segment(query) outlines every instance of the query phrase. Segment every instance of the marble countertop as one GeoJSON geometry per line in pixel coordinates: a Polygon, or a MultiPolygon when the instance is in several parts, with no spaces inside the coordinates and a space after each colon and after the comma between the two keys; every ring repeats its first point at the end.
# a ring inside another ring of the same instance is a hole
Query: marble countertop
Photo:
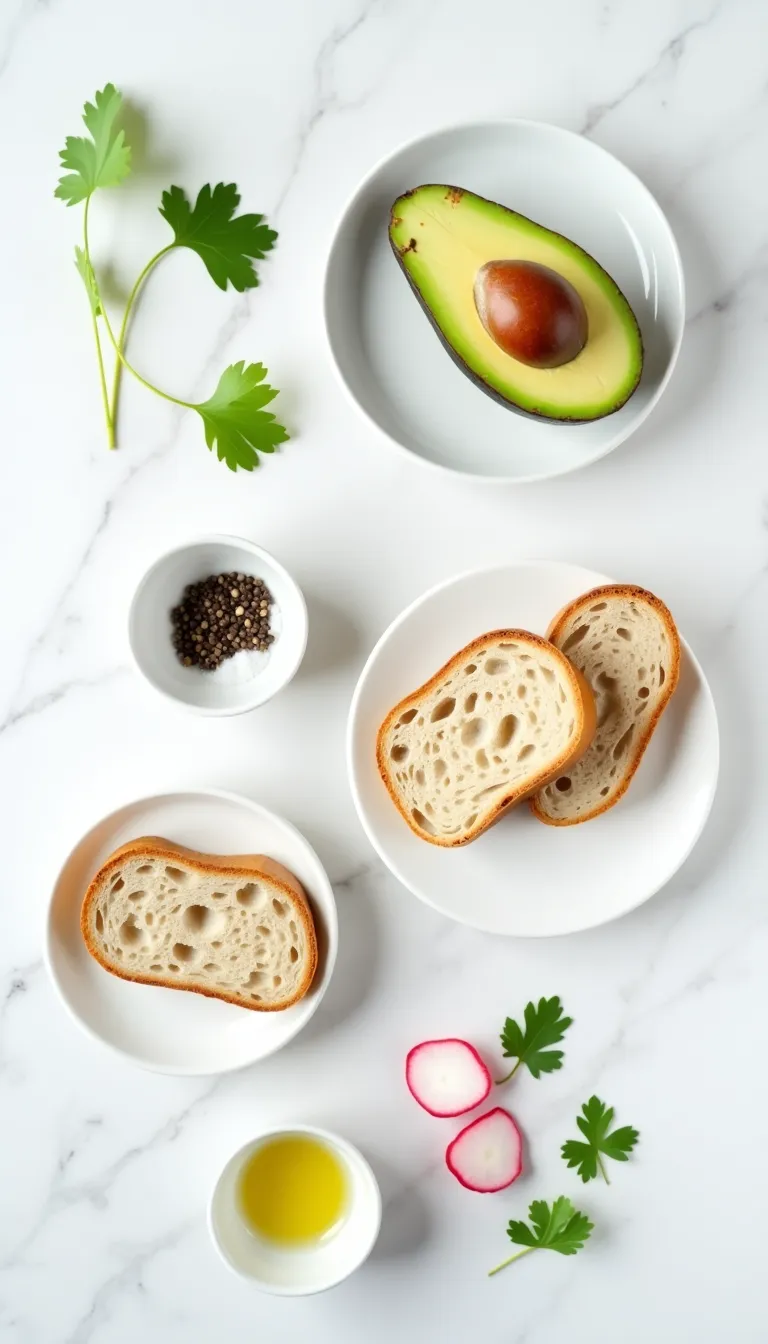
{"type": "Polygon", "coordinates": [[[205,1344],[228,1337],[343,1344],[482,1339],[489,1344],[633,1344],[767,1340],[764,1252],[768,917],[766,903],[766,534],[765,367],[768,308],[768,11],[761,0],[514,2],[507,0],[219,0],[215,3],[6,0],[0,16],[0,117],[4,126],[1,307],[3,636],[0,672],[3,892],[0,908],[0,1339],[6,1344],[205,1344]],[[703,840],[668,888],[633,916],[587,935],[537,942],[503,941],[451,924],[407,894],[374,857],[355,816],[345,777],[344,724],[351,691],[368,650],[390,619],[425,587],[469,565],[533,555],[574,561],[659,590],[703,663],[718,702],[723,748],[720,790],[703,840]],[[413,134],[456,121],[517,115],[553,121],[588,135],[627,162],[657,195],[679,238],[688,284],[688,327],[677,372],[659,406],[632,440],[592,469],[518,490],[438,478],[394,454],[340,393],[324,341],[319,295],[324,259],[339,209],[373,161],[413,134]],[[290,818],[314,843],[336,886],[343,941],[329,996],[306,1031],[275,1058],[235,1076],[197,1081],[142,1074],[84,1037],[61,1010],[41,963],[42,926],[51,880],[68,849],[99,816],[129,798],[177,786],[236,789],[290,818]],[[164,186],[236,179],[248,209],[264,210],[281,235],[258,292],[219,293],[188,257],[176,257],[153,281],[135,326],[143,370],[202,397],[224,363],[243,357],[267,362],[295,439],[254,477],[230,474],[207,453],[194,418],[126,384],[118,453],[106,452],[88,323],[70,258],[80,221],[52,198],[62,136],[76,131],[81,103],[110,78],[132,99],[141,171],[114,203],[93,206],[96,253],[118,255],[117,289],[164,239],[154,207],[164,186]],[[280,698],[248,718],[213,722],[189,716],[153,696],[129,666],[124,611],[138,576],[162,548],[210,530],[247,534],[278,555],[306,590],[310,644],[300,675],[280,698]],[[385,1203],[382,1236],[368,1265],[345,1284],[318,1299],[265,1298],[222,1266],[208,1239],[204,1211],[212,1180],[231,1151],[260,1127],[294,1119],[341,1129],[375,1164],[385,1203]],[[530,1170],[516,1190],[487,1200],[462,1191],[441,1166],[447,1130],[415,1109],[401,1083],[402,1056],[416,1038],[459,1032],[490,1049],[505,1013],[557,992],[578,1022],[560,1075],[520,1079],[513,1101],[529,1135],[530,1170]],[[484,1272],[505,1254],[505,1223],[533,1197],[578,1192],[557,1155],[580,1103],[596,1090],[643,1131],[640,1150],[609,1187],[577,1189],[599,1228],[579,1257],[533,1256],[490,1282],[484,1272]]]}

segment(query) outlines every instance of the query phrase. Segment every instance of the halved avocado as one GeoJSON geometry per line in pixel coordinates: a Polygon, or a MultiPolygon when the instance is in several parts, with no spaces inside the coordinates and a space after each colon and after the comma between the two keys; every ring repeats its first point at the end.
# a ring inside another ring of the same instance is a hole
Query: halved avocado
{"type": "Polygon", "coordinates": [[[428,184],[407,192],[396,200],[391,211],[389,234],[393,250],[414,292],[452,359],[482,390],[507,407],[554,421],[581,422],[598,419],[620,409],[636,389],[642,372],[643,348],[637,320],[624,294],[597,261],[575,243],[520,214],[470,192],[452,186],[428,184]],[[588,325],[587,343],[576,357],[556,368],[535,368],[506,353],[486,331],[475,306],[474,287],[478,271],[488,262],[501,260],[536,262],[563,277],[576,289],[586,309],[588,325]]]}

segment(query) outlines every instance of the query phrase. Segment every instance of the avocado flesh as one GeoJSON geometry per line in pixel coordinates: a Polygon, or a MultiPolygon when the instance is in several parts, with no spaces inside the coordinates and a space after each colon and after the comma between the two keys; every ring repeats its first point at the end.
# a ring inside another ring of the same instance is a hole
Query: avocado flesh
{"type": "Polygon", "coordinates": [[[634,313],[616,283],[590,255],[568,239],[507,208],[466,191],[446,185],[424,185],[402,195],[392,207],[389,234],[394,252],[419,300],[453,359],[482,389],[506,406],[556,421],[592,421],[618,410],[634,392],[642,373],[643,353],[641,336],[634,313]],[[574,360],[555,368],[538,369],[518,361],[501,349],[483,327],[474,303],[474,282],[480,267],[491,260],[535,261],[559,273],[575,287],[584,302],[588,320],[588,341],[574,360]]]}

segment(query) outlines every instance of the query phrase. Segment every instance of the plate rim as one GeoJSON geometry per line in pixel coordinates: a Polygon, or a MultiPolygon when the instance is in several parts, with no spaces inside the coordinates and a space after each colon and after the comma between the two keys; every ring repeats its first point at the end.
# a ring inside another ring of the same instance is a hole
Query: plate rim
{"type": "Polygon", "coordinates": [[[563,560],[524,558],[464,570],[431,586],[405,607],[388,625],[374,645],[360,672],[350,703],[347,720],[345,750],[349,786],[358,820],[370,844],[387,869],[411,894],[445,918],[466,927],[499,937],[533,940],[569,936],[602,927],[625,917],[649,901],[670,882],[686,862],[699,840],[708,821],[716,795],[720,768],[720,732],[716,705],[709,682],[698,659],[684,637],[680,634],[680,642],[695,673],[711,714],[714,734],[714,763],[708,792],[699,823],[688,846],[664,880],[623,910],[603,918],[539,933],[507,933],[471,919],[447,913],[422,890],[416,890],[382,849],[368,823],[358,786],[354,761],[355,725],[359,704],[368,675],[380,652],[396,629],[420,606],[434,596],[460,582],[481,578],[487,574],[516,567],[535,568],[554,566],[583,570],[595,576],[595,586],[617,582],[587,567],[563,560]]]}
{"type": "Polygon", "coordinates": [[[326,253],[322,285],[322,310],[325,339],[334,373],[347,399],[383,439],[407,460],[452,477],[494,486],[526,485],[570,475],[603,459],[632,437],[646,421],[667,389],[677,363],[686,328],[686,296],[684,267],[677,239],[667,216],[653,192],[632,169],[612,152],[588,137],[556,123],[532,118],[500,117],[454,122],[408,138],[380,157],[350,193],[336,219],[326,253]],[[679,314],[674,342],[665,373],[644,411],[628,433],[611,438],[606,446],[587,459],[558,470],[512,475],[487,475],[439,462],[415,452],[383,428],[353,392],[343,373],[334,348],[329,317],[331,287],[330,274],[341,231],[349,215],[380,172],[402,154],[440,136],[499,127],[544,128],[569,140],[586,141],[596,152],[620,167],[646,196],[665,229],[674,263],[679,296],[679,314]]]}
{"type": "Polygon", "coordinates": [[[57,998],[70,1018],[86,1036],[118,1057],[143,1070],[160,1075],[182,1077],[219,1077],[249,1068],[277,1053],[294,1039],[312,1019],[327,993],[336,966],[339,937],[338,910],[332,883],[322,862],[311,844],[292,822],[258,802],[234,791],[211,788],[207,789],[167,789],[123,802],[93,823],[70,848],[59,865],[51,882],[44,915],[43,961],[49,981],[53,986],[57,998]],[[242,1062],[211,1070],[179,1066],[161,1065],[142,1059],[98,1033],[74,1008],[57,974],[52,953],[54,902],[61,876],[80,847],[95,829],[127,809],[183,795],[216,799],[247,806],[251,810],[283,825],[311,855],[325,878],[329,900],[328,913],[328,933],[325,968],[314,1000],[308,1013],[285,1038],[262,1054],[242,1062]]]}

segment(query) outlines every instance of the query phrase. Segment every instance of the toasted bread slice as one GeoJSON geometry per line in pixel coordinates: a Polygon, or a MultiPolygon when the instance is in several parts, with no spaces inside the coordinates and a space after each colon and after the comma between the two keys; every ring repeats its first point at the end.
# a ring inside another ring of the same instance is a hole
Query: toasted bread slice
{"type": "Polygon", "coordinates": [[[279,1011],[299,1001],[310,987],[317,967],[317,941],[309,902],[298,880],[282,865],[262,855],[224,856],[199,853],[157,837],[142,837],[119,848],[103,864],[88,887],[81,913],[81,930],[89,952],[105,970],[126,980],[191,991],[257,1011],[279,1011]]]}
{"type": "Polygon", "coordinates": [[[477,838],[514,805],[569,768],[587,748],[595,727],[595,708],[590,690],[565,657],[542,637],[518,630],[499,630],[477,638],[458,653],[424,685],[400,702],[389,714],[379,730],[376,749],[379,771],[394,803],[414,833],[433,844],[449,847],[463,845],[477,838]]]}
{"type": "Polygon", "coordinates": [[[657,724],[678,683],[680,663],[680,640],[670,612],[658,598],[641,588],[623,585],[607,585],[588,592],[561,611],[550,626],[549,637],[583,675],[593,691],[597,708],[597,730],[591,745],[578,763],[542,789],[531,802],[534,813],[544,823],[563,826],[590,820],[615,805],[627,790],[657,724]]]}

